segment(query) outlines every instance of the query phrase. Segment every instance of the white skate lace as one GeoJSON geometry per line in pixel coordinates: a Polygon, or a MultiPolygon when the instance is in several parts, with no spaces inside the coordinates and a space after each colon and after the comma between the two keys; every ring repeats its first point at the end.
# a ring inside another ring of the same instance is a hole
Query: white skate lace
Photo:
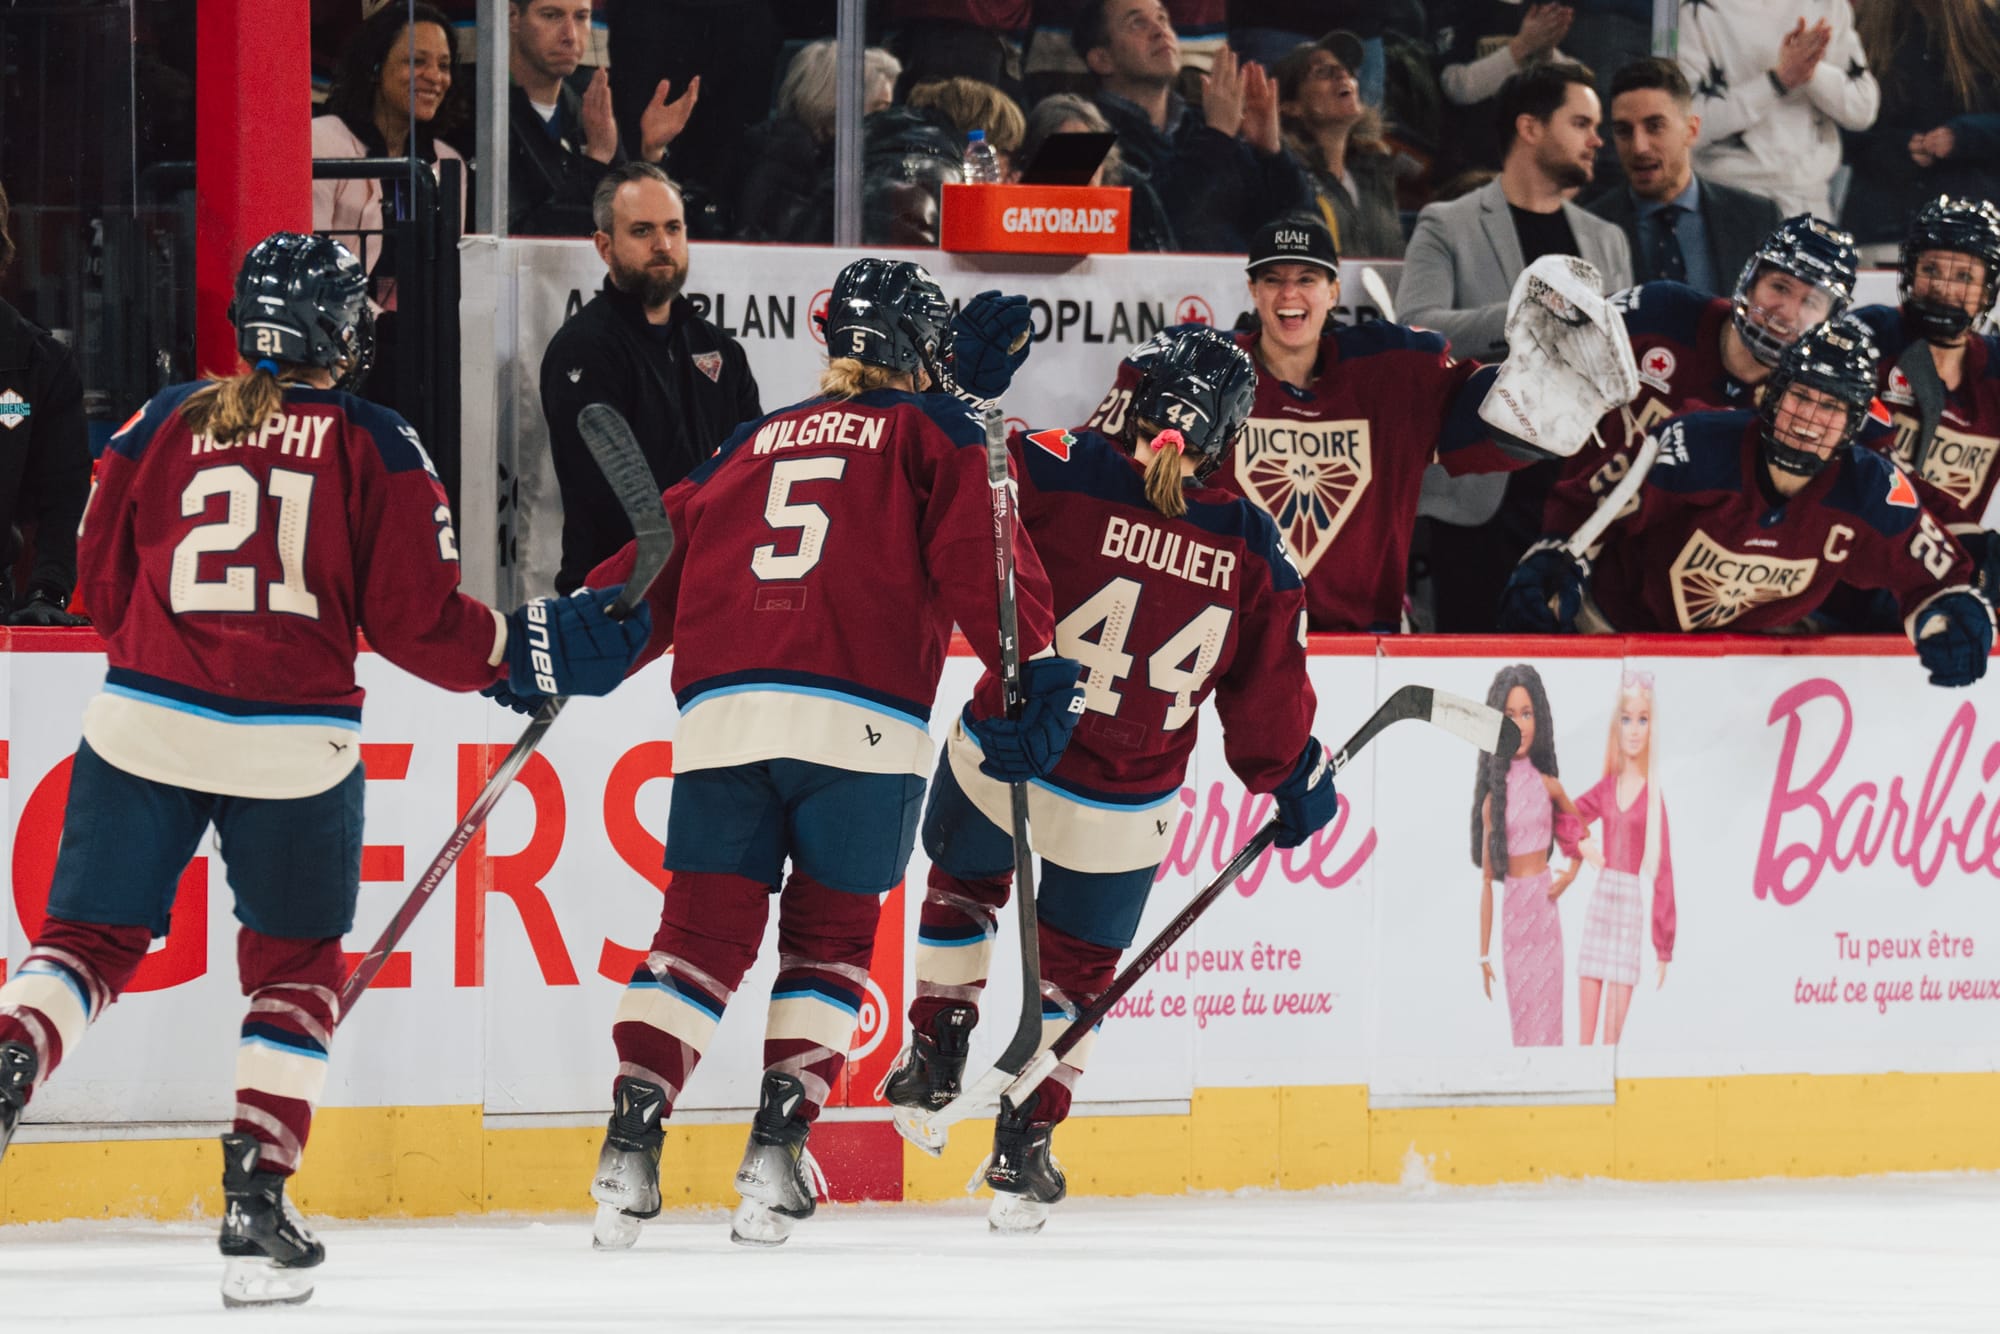
{"type": "Polygon", "coordinates": [[[905,1044],[895,1060],[873,1090],[873,1097],[879,1101],[886,1101],[886,1091],[889,1081],[912,1055],[913,1047],[905,1044]]]}
{"type": "Polygon", "coordinates": [[[814,1199],[830,1201],[830,1188],[827,1178],[809,1149],[802,1149],[800,1163],[812,1190],[814,1199]]]}

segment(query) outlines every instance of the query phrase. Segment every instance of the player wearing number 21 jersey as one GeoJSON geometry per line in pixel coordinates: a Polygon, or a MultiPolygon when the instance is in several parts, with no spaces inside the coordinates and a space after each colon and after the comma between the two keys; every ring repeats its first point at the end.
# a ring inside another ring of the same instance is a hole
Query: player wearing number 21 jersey
{"type": "Polygon", "coordinates": [[[621,625],[604,613],[616,589],[531,604],[506,617],[459,591],[459,562],[444,493],[413,430],[398,416],[335,387],[367,366],[370,322],[364,270],[350,253],[327,238],[278,232],[246,256],[230,311],[249,369],[225,379],[165,389],[110,440],[80,534],[81,583],[109,662],[103,689],[86,708],[44,926],[0,993],[0,1152],[29,1098],[131,981],[154,937],[166,935],[179,878],[212,823],[234,893],[242,990],[250,999],[238,1049],[232,1131],[223,1136],[225,1304],[305,1301],[324,1250],[287,1209],[282,1188],[301,1160],[340,1016],[341,940],[354,921],[362,847],[361,690],[355,681],[358,630],[388,660],[439,686],[470,692],[506,675],[556,693],[604,693],[621,681],[651,622],[643,611],[621,625]]]}
{"type": "MultiPolygon", "coordinates": [[[[1249,790],[1278,796],[1282,846],[1294,846],[1335,813],[1331,775],[1310,729],[1316,703],[1305,665],[1305,590],[1272,520],[1249,502],[1206,484],[1252,410],[1254,367],[1225,334],[1192,326],[1149,346],[1145,373],[1134,388],[1128,448],[1089,428],[1042,430],[1012,437],[1023,519],[1049,572],[1056,607],[1056,651],[1082,663],[1086,710],[1061,761],[1028,792],[1029,819],[1043,863],[1037,893],[1045,1046],[1108,985],[1134,935],[1171,831],[1203,700],[1214,698],[1229,764],[1249,790]]],[[[1009,897],[1014,864],[1008,788],[983,769],[980,739],[961,726],[953,731],[933,782],[923,832],[932,867],[920,922],[911,1042],[885,1086],[904,1134],[929,1147],[924,1115],[956,1095],[1001,906],[1009,897]]],[[[986,1181],[996,1192],[990,1220],[999,1230],[1033,1230],[1064,1191],[1048,1150],[1051,1128],[1064,1119],[1093,1038],[1085,1038],[1023,1106],[1000,1117],[986,1181]]],[[[989,671],[975,691],[974,712],[998,707],[999,684],[989,671]]]]}

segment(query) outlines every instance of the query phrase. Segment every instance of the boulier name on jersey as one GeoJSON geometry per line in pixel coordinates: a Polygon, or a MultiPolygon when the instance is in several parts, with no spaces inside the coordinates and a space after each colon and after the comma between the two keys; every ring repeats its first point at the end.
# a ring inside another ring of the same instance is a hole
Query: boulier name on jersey
{"type": "Polygon", "coordinates": [[[1100,551],[1103,556],[1158,570],[1204,586],[1229,589],[1237,561],[1235,553],[1194,541],[1181,532],[1164,530],[1142,522],[1115,516],[1108,518],[1100,551]]]}
{"type": "Polygon", "coordinates": [[[770,422],[759,430],[753,440],[753,453],[761,455],[785,449],[835,444],[876,452],[881,450],[888,422],[885,416],[830,409],[801,417],[788,416],[770,422]]]}
{"type": "Polygon", "coordinates": [[[315,459],[320,458],[325,438],[334,420],[332,415],[324,413],[310,414],[281,413],[272,415],[260,429],[235,442],[221,443],[206,435],[197,434],[190,437],[190,451],[193,456],[244,448],[272,449],[274,440],[279,453],[292,457],[315,459]]]}

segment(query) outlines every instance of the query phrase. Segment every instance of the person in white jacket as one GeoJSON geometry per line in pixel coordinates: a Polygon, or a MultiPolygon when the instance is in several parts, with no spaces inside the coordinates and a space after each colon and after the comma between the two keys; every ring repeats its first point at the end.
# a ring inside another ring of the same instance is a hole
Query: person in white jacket
{"type": "Polygon", "coordinates": [[[1850,0],[1797,0],[1781,5],[1765,0],[1681,0],[1678,62],[1693,88],[1703,131],[1694,166],[1705,177],[1770,197],[1787,216],[1808,212],[1829,220],[1835,216],[1829,187],[1841,160],[1840,129],[1863,131],[1874,123],[1881,95],[1854,29],[1850,0]]]}

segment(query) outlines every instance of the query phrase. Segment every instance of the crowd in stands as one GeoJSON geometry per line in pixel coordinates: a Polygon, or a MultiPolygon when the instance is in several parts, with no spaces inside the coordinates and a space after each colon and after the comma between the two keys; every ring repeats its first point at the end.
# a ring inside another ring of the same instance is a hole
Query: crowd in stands
{"type": "MultiPolygon", "coordinates": [[[[1120,137],[1101,180],[1134,188],[1135,250],[1227,252],[1242,248],[1258,221],[1299,206],[1317,209],[1348,256],[1400,257],[1423,206],[1469,194],[1501,173],[1509,146],[1499,93],[1509,78],[1545,63],[1580,66],[1606,120],[1589,169],[1567,192],[1580,205],[1622,191],[1626,171],[1609,123],[1616,79],[1653,49],[1652,0],[951,0],[882,0],[869,6],[864,143],[864,243],[935,244],[940,184],[960,178],[967,131],[981,129],[1016,179],[1048,133],[1106,125],[1120,137]]],[[[510,228],[520,234],[589,234],[589,196],[605,170],[630,157],[660,164],[686,192],[696,238],[820,243],[831,239],[835,60],[832,5],[756,0],[511,0],[510,228]]],[[[1782,217],[1807,211],[1854,231],[1869,259],[1885,260],[1913,207],[1938,193],[1988,198],[2000,183],[2000,13],[1989,0],[1683,0],[1676,61],[1688,87],[1683,125],[1701,179],[1769,199],[1782,217]]],[[[470,111],[473,4],[416,5],[415,41],[404,36],[400,0],[353,30],[317,25],[315,53],[333,73],[314,152],[327,155],[414,146],[421,156],[476,155],[470,111]],[[415,65],[420,97],[410,105],[407,70],[415,65]]]]}

